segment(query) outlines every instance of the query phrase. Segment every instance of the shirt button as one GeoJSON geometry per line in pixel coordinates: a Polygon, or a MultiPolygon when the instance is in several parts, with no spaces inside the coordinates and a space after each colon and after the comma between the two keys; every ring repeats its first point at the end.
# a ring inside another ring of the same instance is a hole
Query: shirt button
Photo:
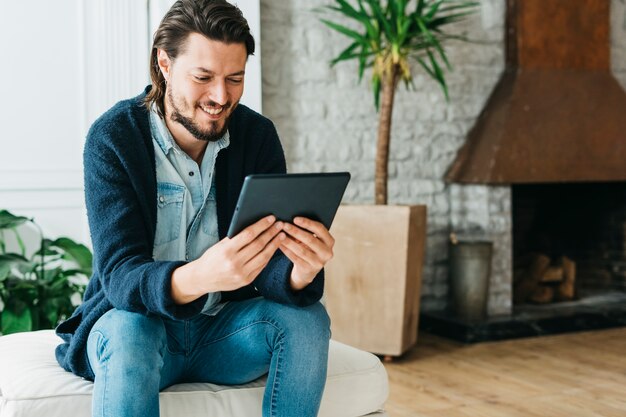
{"type": "Polygon", "coordinates": [[[194,176],[194,172],[192,171],[190,171],[189,174],[189,176],[194,176]]]}
{"type": "Polygon", "coordinates": [[[162,204],[163,203],[165,199],[164,196],[160,195],[162,196],[159,196],[159,200],[162,204]]]}

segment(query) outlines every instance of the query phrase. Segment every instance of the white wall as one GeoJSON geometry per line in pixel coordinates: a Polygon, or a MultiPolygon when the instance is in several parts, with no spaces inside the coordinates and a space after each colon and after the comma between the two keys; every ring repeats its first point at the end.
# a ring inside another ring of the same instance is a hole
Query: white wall
{"type": "Polygon", "coordinates": [[[80,34],[83,26],[80,0],[45,0],[15,1],[1,0],[0,5],[0,49],[3,55],[3,62],[0,66],[0,161],[0,207],[36,217],[52,235],[61,234],[81,238],[85,235],[83,217],[81,159],[84,118],[82,71],[83,51],[80,34]]]}
{"type": "MultiPolygon", "coordinates": [[[[33,216],[50,237],[64,235],[88,243],[89,238],[84,205],[82,173],[82,153],[84,138],[89,126],[96,118],[117,101],[136,95],[149,83],[148,60],[152,33],[173,0],[36,0],[20,1],[0,0],[0,49],[4,58],[0,70],[0,206],[23,215],[33,216]]],[[[242,101],[257,110],[261,110],[259,0],[239,0],[239,5],[250,24],[258,44],[258,53],[249,60],[246,78],[246,92],[242,101]]]]}

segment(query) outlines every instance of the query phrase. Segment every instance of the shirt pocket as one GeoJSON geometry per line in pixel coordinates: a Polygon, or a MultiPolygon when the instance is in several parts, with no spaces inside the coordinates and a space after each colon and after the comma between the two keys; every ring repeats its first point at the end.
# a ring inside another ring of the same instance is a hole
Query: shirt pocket
{"type": "Polygon", "coordinates": [[[217,210],[216,205],[215,188],[215,184],[213,183],[210,188],[209,195],[207,201],[207,205],[204,211],[204,215],[202,219],[202,229],[204,233],[208,235],[213,237],[218,238],[217,210]]]}
{"type": "Polygon", "coordinates": [[[180,237],[181,225],[185,187],[180,185],[166,182],[157,182],[157,224],[155,238],[155,245],[159,245],[170,242],[180,237]]]}

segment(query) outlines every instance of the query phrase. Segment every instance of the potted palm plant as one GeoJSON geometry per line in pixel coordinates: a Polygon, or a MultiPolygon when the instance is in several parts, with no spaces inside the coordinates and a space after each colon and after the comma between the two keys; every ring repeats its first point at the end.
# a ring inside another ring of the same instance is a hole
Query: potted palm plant
{"type": "Polygon", "coordinates": [[[413,87],[412,68],[420,68],[441,86],[444,96],[449,99],[444,70],[452,69],[443,46],[447,40],[465,38],[444,31],[449,25],[462,20],[476,11],[479,2],[463,0],[336,0],[319,10],[342,20],[322,18],[324,24],[348,38],[349,43],[331,62],[331,66],[350,60],[358,60],[358,77],[361,81],[366,70],[371,68],[371,83],[375,107],[379,114],[375,168],[375,206],[342,206],[333,225],[333,231],[336,237],[335,258],[328,266],[327,305],[334,324],[333,334],[337,339],[375,353],[391,356],[400,355],[416,342],[426,222],[426,206],[387,206],[388,165],[394,95],[401,80],[408,87],[413,87]]]}

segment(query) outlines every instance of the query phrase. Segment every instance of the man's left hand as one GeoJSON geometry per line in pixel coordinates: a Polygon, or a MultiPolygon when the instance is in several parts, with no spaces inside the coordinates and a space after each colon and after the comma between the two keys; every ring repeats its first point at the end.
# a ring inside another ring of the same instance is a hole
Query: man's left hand
{"type": "Polygon", "coordinates": [[[294,264],[290,279],[290,283],[293,290],[300,290],[309,285],[332,257],[335,240],[323,224],[303,217],[296,217],[293,224],[285,223],[282,230],[287,234],[287,238],[281,242],[280,249],[294,264]]]}

